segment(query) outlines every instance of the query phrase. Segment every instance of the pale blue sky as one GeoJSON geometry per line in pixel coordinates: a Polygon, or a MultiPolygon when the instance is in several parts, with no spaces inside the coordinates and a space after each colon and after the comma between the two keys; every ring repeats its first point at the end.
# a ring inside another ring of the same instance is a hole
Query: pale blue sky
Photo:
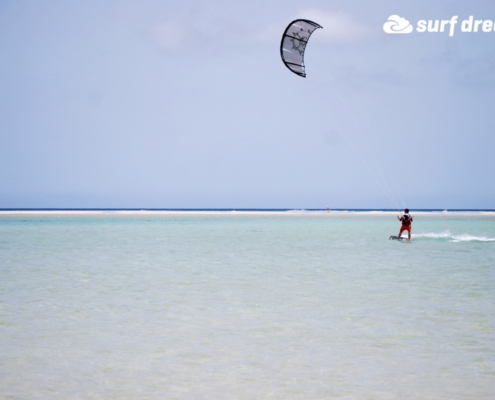
{"type": "Polygon", "coordinates": [[[495,32],[461,33],[459,25],[453,38],[444,33],[384,34],[383,25],[391,14],[397,14],[414,24],[421,19],[469,18],[495,20],[494,1],[281,1],[78,1],[0,1],[0,208],[33,207],[261,208],[265,207],[298,208],[389,208],[406,204],[411,208],[495,208],[495,124],[493,100],[495,89],[495,32]],[[280,61],[279,44],[285,26],[295,18],[311,18],[325,28],[314,32],[306,51],[307,79],[291,73],[280,61]]]}

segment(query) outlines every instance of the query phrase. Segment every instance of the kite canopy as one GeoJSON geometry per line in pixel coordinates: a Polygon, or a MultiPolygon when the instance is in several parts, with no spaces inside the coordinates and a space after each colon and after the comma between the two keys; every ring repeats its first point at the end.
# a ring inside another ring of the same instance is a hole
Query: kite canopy
{"type": "Polygon", "coordinates": [[[306,77],[304,61],[304,54],[307,43],[313,31],[323,27],[318,24],[309,20],[299,19],[290,23],[287,27],[282,37],[280,51],[282,60],[287,67],[293,72],[302,77],[306,77]]]}

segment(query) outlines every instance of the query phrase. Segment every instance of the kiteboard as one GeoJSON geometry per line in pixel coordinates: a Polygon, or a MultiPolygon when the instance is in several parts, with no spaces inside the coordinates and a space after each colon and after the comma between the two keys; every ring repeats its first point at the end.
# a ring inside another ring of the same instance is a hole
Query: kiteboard
{"type": "Polygon", "coordinates": [[[400,237],[393,235],[389,237],[389,240],[407,241],[408,241],[410,240],[405,237],[398,238],[400,237]]]}

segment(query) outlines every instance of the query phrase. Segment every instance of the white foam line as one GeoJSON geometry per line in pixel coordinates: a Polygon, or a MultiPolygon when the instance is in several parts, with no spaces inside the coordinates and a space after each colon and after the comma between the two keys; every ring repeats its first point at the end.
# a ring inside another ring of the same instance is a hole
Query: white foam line
{"type": "Polygon", "coordinates": [[[449,239],[453,242],[469,242],[473,241],[488,242],[495,242],[495,238],[488,237],[484,236],[477,236],[469,234],[460,234],[456,235],[452,234],[449,230],[443,232],[437,233],[434,232],[426,233],[413,234],[412,236],[415,238],[420,238],[443,239],[449,239]]]}

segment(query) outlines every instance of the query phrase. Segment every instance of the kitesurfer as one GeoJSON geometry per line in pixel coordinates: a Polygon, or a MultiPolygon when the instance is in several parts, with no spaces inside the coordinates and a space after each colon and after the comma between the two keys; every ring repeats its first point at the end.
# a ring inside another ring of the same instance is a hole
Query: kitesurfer
{"type": "Polygon", "coordinates": [[[413,220],[413,217],[409,214],[409,210],[407,207],[404,211],[404,213],[401,217],[397,217],[401,222],[402,223],[398,237],[400,241],[403,230],[408,232],[408,238],[410,241],[411,237],[411,224],[413,220]]]}

